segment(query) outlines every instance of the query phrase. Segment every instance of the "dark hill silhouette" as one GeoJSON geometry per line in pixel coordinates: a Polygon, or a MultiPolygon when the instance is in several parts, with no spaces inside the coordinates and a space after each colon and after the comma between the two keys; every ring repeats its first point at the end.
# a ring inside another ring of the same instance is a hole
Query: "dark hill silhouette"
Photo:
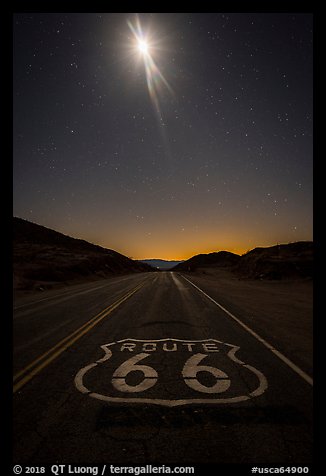
{"type": "Polygon", "coordinates": [[[173,270],[178,271],[193,271],[200,267],[211,265],[222,267],[228,267],[236,265],[240,261],[240,256],[230,252],[226,251],[220,251],[207,254],[202,254],[196,255],[173,268],[173,270]]]}
{"type": "Polygon", "coordinates": [[[101,277],[130,272],[138,272],[153,271],[150,266],[130,259],[118,252],[95,245],[83,240],[73,238],[53,230],[14,216],[13,221],[13,251],[14,285],[16,289],[30,289],[51,287],[55,284],[88,277],[101,277]]]}
{"type": "Polygon", "coordinates": [[[272,279],[295,278],[313,278],[313,242],[309,241],[302,241],[293,243],[276,245],[271,247],[263,248],[259,247],[252,250],[243,255],[236,269],[239,274],[249,278],[272,279]]]}
{"type": "Polygon", "coordinates": [[[192,272],[207,267],[212,268],[228,268],[234,272],[240,277],[254,279],[282,279],[313,278],[313,241],[302,241],[288,244],[281,244],[265,248],[258,247],[241,256],[224,251],[206,254],[199,254],[187,260],[173,268],[174,271],[188,271],[192,272]]]}

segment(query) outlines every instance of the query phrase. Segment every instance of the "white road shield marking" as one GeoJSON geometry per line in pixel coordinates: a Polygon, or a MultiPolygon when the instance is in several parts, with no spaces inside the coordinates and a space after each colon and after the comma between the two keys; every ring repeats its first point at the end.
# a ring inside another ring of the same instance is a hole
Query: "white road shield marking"
{"type": "Polygon", "coordinates": [[[242,402],[262,395],[268,387],[266,377],[258,370],[252,366],[241,361],[235,355],[240,347],[214,339],[196,340],[184,340],[171,338],[155,340],[144,340],[129,338],[106,344],[101,346],[105,356],[81,369],[75,377],[75,385],[79,391],[93,398],[108,402],[135,403],[148,403],[173,407],[174,406],[198,403],[203,404],[225,404],[242,402]]]}

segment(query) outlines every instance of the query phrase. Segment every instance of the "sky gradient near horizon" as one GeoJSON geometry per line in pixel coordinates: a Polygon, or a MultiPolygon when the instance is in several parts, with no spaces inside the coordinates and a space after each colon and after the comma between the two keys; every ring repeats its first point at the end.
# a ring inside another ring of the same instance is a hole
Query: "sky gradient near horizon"
{"type": "Polygon", "coordinates": [[[78,238],[112,249],[132,258],[186,259],[198,253],[226,250],[241,254],[255,247],[312,239],[313,206],[313,16],[307,13],[83,13],[16,13],[13,18],[13,75],[14,215],[78,238]],[[149,45],[148,53],[139,51],[136,40],[141,36],[149,45]]]}

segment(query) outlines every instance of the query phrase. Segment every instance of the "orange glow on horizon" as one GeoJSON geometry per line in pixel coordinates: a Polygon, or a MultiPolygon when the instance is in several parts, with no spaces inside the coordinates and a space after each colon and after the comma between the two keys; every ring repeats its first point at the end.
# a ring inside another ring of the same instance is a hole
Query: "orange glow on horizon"
{"type": "Polygon", "coordinates": [[[281,227],[271,227],[264,229],[252,226],[247,223],[242,223],[237,225],[225,224],[223,228],[208,222],[200,230],[186,225],[185,220],[177,228],[170,223],[169,227],[153,226],[148,228],[137,223],[134,225],[132,234],[125,223],[119,228],[113,228],[109,225],[100,224],[95,228],[85,231],[82,224],[78,227],[56,227],[56,230],[70,236],[88,241],[104,248],[113,250],[134,260],[153,259],[174,260],[179,261],[188,259],[196,255],[222,251],[227,251],[238,255],[242,255],[251,250],[258,247],[266,247],[300,241],[311,241],[312,237],[308,227],[299,231],[289,228],[286,233],[281,227]]]}
{"type": "MultiPolygon", "coordinates": [[[[202,248],[198,247],[194,247],[193,250],[188,250],[183,253],[181,252],[172,252],[164,251],[164,245],[159,252],[156,247],[148,248],[148,252],[137,254],[129,253],[122,249],[113,248],[109,246],[103,246],[112,249],[132,259],[136,260],[159,259],[170,261],[184,261],[189,259],[196,255],[214,253],[222,251],[230,252],[240,256],[257,247],[266,247],[273,246],[279,243],[285,244],[291,242],[287,240],[275,242],[265,243],[260,242],[250,246],[230,246],[204,247],[202,248]]],[[[293,240],[297,242],[302,240],[293,240]]]]}
{"type": "Polygon", "coordinates": [[[222,251],[227,251],[238,255],[242,255],[254,248],[256,248],[256,245],[251,248],[242,248],[236,249],[232,248],[226,249],[228,248],[219,248],[204,250],[201,249],[195,250],[192,253],[175,255],[167,255],[163,253],[155,253],[151,256],[146,255],[145,257],[141,256],[142,257],[132,257],[132,259],[140,260],[151,259],[161,259],[169,261],[184,261],[189,259],[196,255],[214,253],[222,251]]]}

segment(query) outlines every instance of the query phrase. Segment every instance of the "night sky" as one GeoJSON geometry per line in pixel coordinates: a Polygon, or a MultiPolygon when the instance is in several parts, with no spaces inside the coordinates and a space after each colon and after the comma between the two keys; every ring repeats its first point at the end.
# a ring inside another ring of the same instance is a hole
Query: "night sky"
{"type": "Polygon", "coordinates": [[[255,247],[312,239],[313,93],[313,16],[306,13],[75,13],[16,13],[13,18],[13,117],[14,215],[70,235],[117,251],[133,258],[185,259],[199,253],[226,250],[241,254],[255,247]]]}

